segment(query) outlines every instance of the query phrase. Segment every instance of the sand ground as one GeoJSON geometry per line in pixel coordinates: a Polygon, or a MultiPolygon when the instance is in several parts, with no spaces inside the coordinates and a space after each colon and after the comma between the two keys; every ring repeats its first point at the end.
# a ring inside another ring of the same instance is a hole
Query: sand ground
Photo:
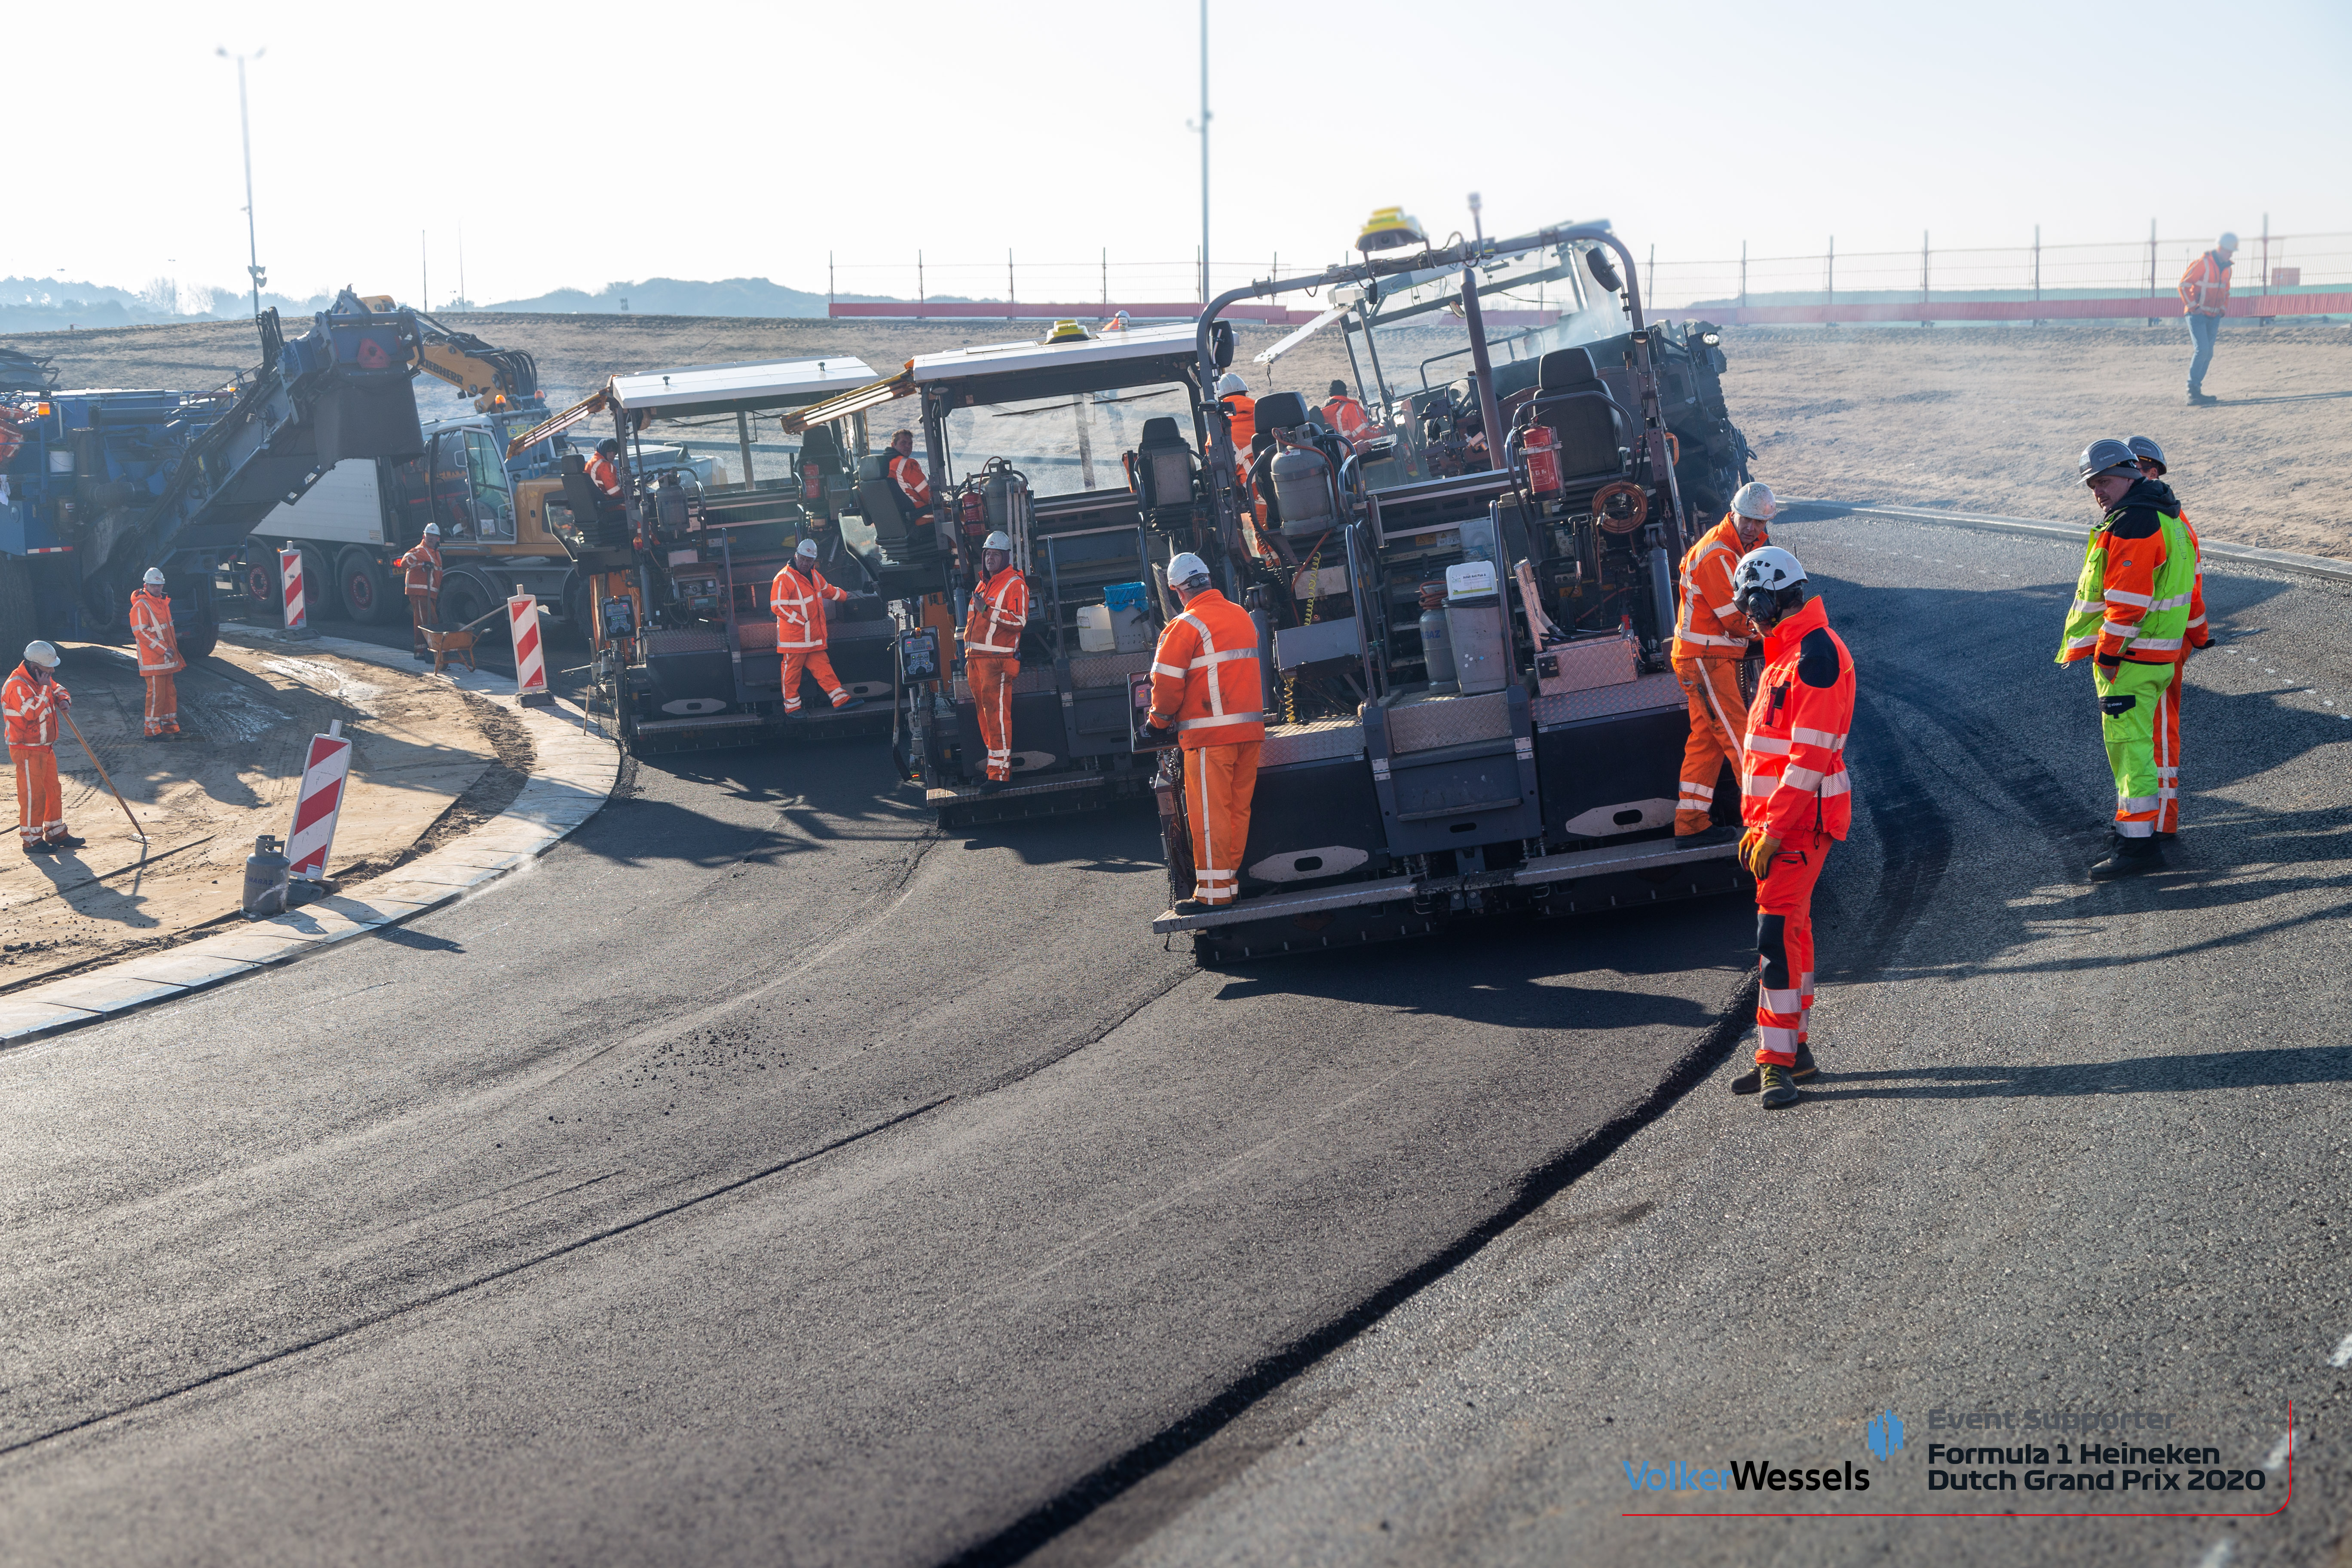
{"type": "MultiPolygon", "coordinates": [[[[50,860],[0,848],[0,991],[172,942],[236,919],[245,858],[262,832],[285,839],[309,741],[339,719],[355,743],[352,773],[327,873],[347,889],[390,867],[468,814],[459,802],[530,764],[529,740],[511,717],[436,679],[272,646],[239,647],[230,635],[210,658],[178,677],[183,739],[173,743],[143,741],[143,684],[126,649],[68,643],[59,676],[74,697],[73,717],[152,843],[139,845],[128,819],[69,732],[58,750],[67,823],[88,845],[50,860]]],[[[13,767],[4,775],[14,811],[13,767]]]]}

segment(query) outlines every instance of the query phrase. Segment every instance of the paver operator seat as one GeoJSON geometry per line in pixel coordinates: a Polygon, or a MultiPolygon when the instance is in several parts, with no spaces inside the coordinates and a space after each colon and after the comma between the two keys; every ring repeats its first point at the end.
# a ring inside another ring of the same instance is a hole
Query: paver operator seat
{"type": "Polygon", "coordinates": [[[1575,346],[1548,352],[1539,361],[1536,395],[1529,406],[1529,417],[1551,426],[1559,442],[1560,475],[1569,482],[1616,477],[1623,471],[1625,458],[1622,449],[1633,445],[1632,423],[1601,380],[1589,348],[1575,346]]]}

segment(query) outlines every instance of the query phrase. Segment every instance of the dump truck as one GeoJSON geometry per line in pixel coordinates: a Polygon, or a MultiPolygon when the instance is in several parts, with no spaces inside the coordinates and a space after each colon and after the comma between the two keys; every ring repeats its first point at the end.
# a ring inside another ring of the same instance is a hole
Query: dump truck
{"type": "MultiPolygon", "coordinates": [[[[1040,335],[915,357],[895,377],[803,411],[786,427],[814,432],[852,418],[877,419],[896,399],[910,399],[933,504],[927,512],[908,506],[877,454],[858,465],[859,501],[881,544],[934,574],[920,599],[908,599],[899,647],[897,760],[944,826],[1083,810],[1149,793],[1157,759],[1137,754],[1129,734],[1133,681],[1149,671],[1154,642],[1169,614],[1162,568],[1176,551],[1209,547],[1214,525],[1199,478],[1212,425],[1213,371],[1203,380],[1190,322],[1097,332],[1062,321],[1040,335]],[[1030,616],[1020,639],[1021,671],[1010,689],[1010,785],[984,790],[984,748],[958,646],[985,537],[1002,530],[1030,586],[1030,616]]],[[[1230,326],[1214,335],[1213,363],[1230,363],[1234,341],[1230,326]]]]}
{"type": "MultiPolygon", "coordinates": [[[[1199,501],[1214,518],[1212,562],[1223,589],[1259,620],[1268,716],[1237,900],[1222,908],[1159,916],[1155,932],[1191,932],[1202,963],[1426,934],[1460,920],[1510,911],[1563,915],[1727,891],[1741,885],[1729,842],[1680,847],[1672,836],[1687,710],[1669,662],[1680,554],[1714,517],[1694,512],[1681,476],[1704,471],[1711,510],[1744,468],[1745,444],[1692,372],[1722,368],[1709,331],[1665,332],[1645,321],[1630,253],[1604,225],[1566,225],[1519,237],[1363,262],[1229,291],[1208,306],[1194,330],[1197,378],[1214,374],[1220,311],[1239,300],[1315,288],[1393,301],[1415,288],[1444,293],[1467,320],[1471,376],[1444,399],[1389,401],[1396,428],[1364,450],[1339,441],[1295,393],[1259,397],[1256,427],[1274,436],[1244,491],[1226,426],[1215,421],[1199,501]],[[1493,363],[1482,324],[1481,290],[1538,271],[1578,270],[1598,286],[1569,331],[1507,378],[1493,363]]],[[[1173,903],[1192,889],[1181,770],[1155,776],[1173,903]]],[[[1717,792],[1727,817],[1737,792],[1717,792]]]]}
{"type": "Polygon", "coordinates": [[[282,503],[298,500],[343,459],[405,458],[424,450],[411,381],[420,332],[411,311],[375,310],[346,289],[301,337],[286,339],[275,310],[258,317],[263,363],[226,386],[195,393],[162,390],[17,390],[0,393],[0,648],[15,648],[32,637],[104,639],[127,637],[128,598],[150,566],[165,572],[181,648],[193,659],[206,656],[218,637],[213,584],[216,564],[239,553],[253,525],[282,503]]]}

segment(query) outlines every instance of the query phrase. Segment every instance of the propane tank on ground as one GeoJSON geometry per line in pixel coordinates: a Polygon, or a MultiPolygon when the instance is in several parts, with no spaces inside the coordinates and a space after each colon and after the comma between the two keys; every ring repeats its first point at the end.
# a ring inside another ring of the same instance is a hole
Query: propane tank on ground
{"type": "Polygon", "coordinates": [[[248,914],[281,913],[287,910],[290,890],[289,864],[276,836],[263,834],[257,837],[256,849],[246,860],[241,908],[248,914]]]}

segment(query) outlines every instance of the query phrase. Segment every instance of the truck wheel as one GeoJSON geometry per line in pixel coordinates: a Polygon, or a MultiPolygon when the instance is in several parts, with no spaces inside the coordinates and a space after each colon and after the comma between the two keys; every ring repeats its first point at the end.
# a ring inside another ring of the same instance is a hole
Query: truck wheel
{"type": "Polygon", "coordinates": [[[200,574],[179,577],[169,585],[175,637],[182,657],[192,665],[212,656],[217,644],[220,628],[208,568],[200,574]]]}
{"type": "Polygon", "coordinates": [[[446,578],[438,605],[442,625],[446,629],[461,626],[488,614],[493,606],[479,585],[468,577],[452,575],[446,578]]]}
{"type": "Polygon", "coordinates": [[[306,622],[313,623],[325,618],[341,616],[343,613],[337,589],[336,578],[331,574],[329,561],[323,551],[306,543],[299,546],[302,564],[306,622]]]}
{"type": "Polygon", "coordinates": [[[282,611],[282,587],[274,550],[263,547],[258,549],[249,549],[245,558],[242,580],[245,599],[250,611],[265,617],[276,618],[282,611]]]}
{"type": "Polygon", "coordinates": [[[392,619],[397,601],[384,570],[370,552],[351,546],[339,556],[336,583],[341,599],[353,619],[366,625],[382,625],[392,619]]]}

